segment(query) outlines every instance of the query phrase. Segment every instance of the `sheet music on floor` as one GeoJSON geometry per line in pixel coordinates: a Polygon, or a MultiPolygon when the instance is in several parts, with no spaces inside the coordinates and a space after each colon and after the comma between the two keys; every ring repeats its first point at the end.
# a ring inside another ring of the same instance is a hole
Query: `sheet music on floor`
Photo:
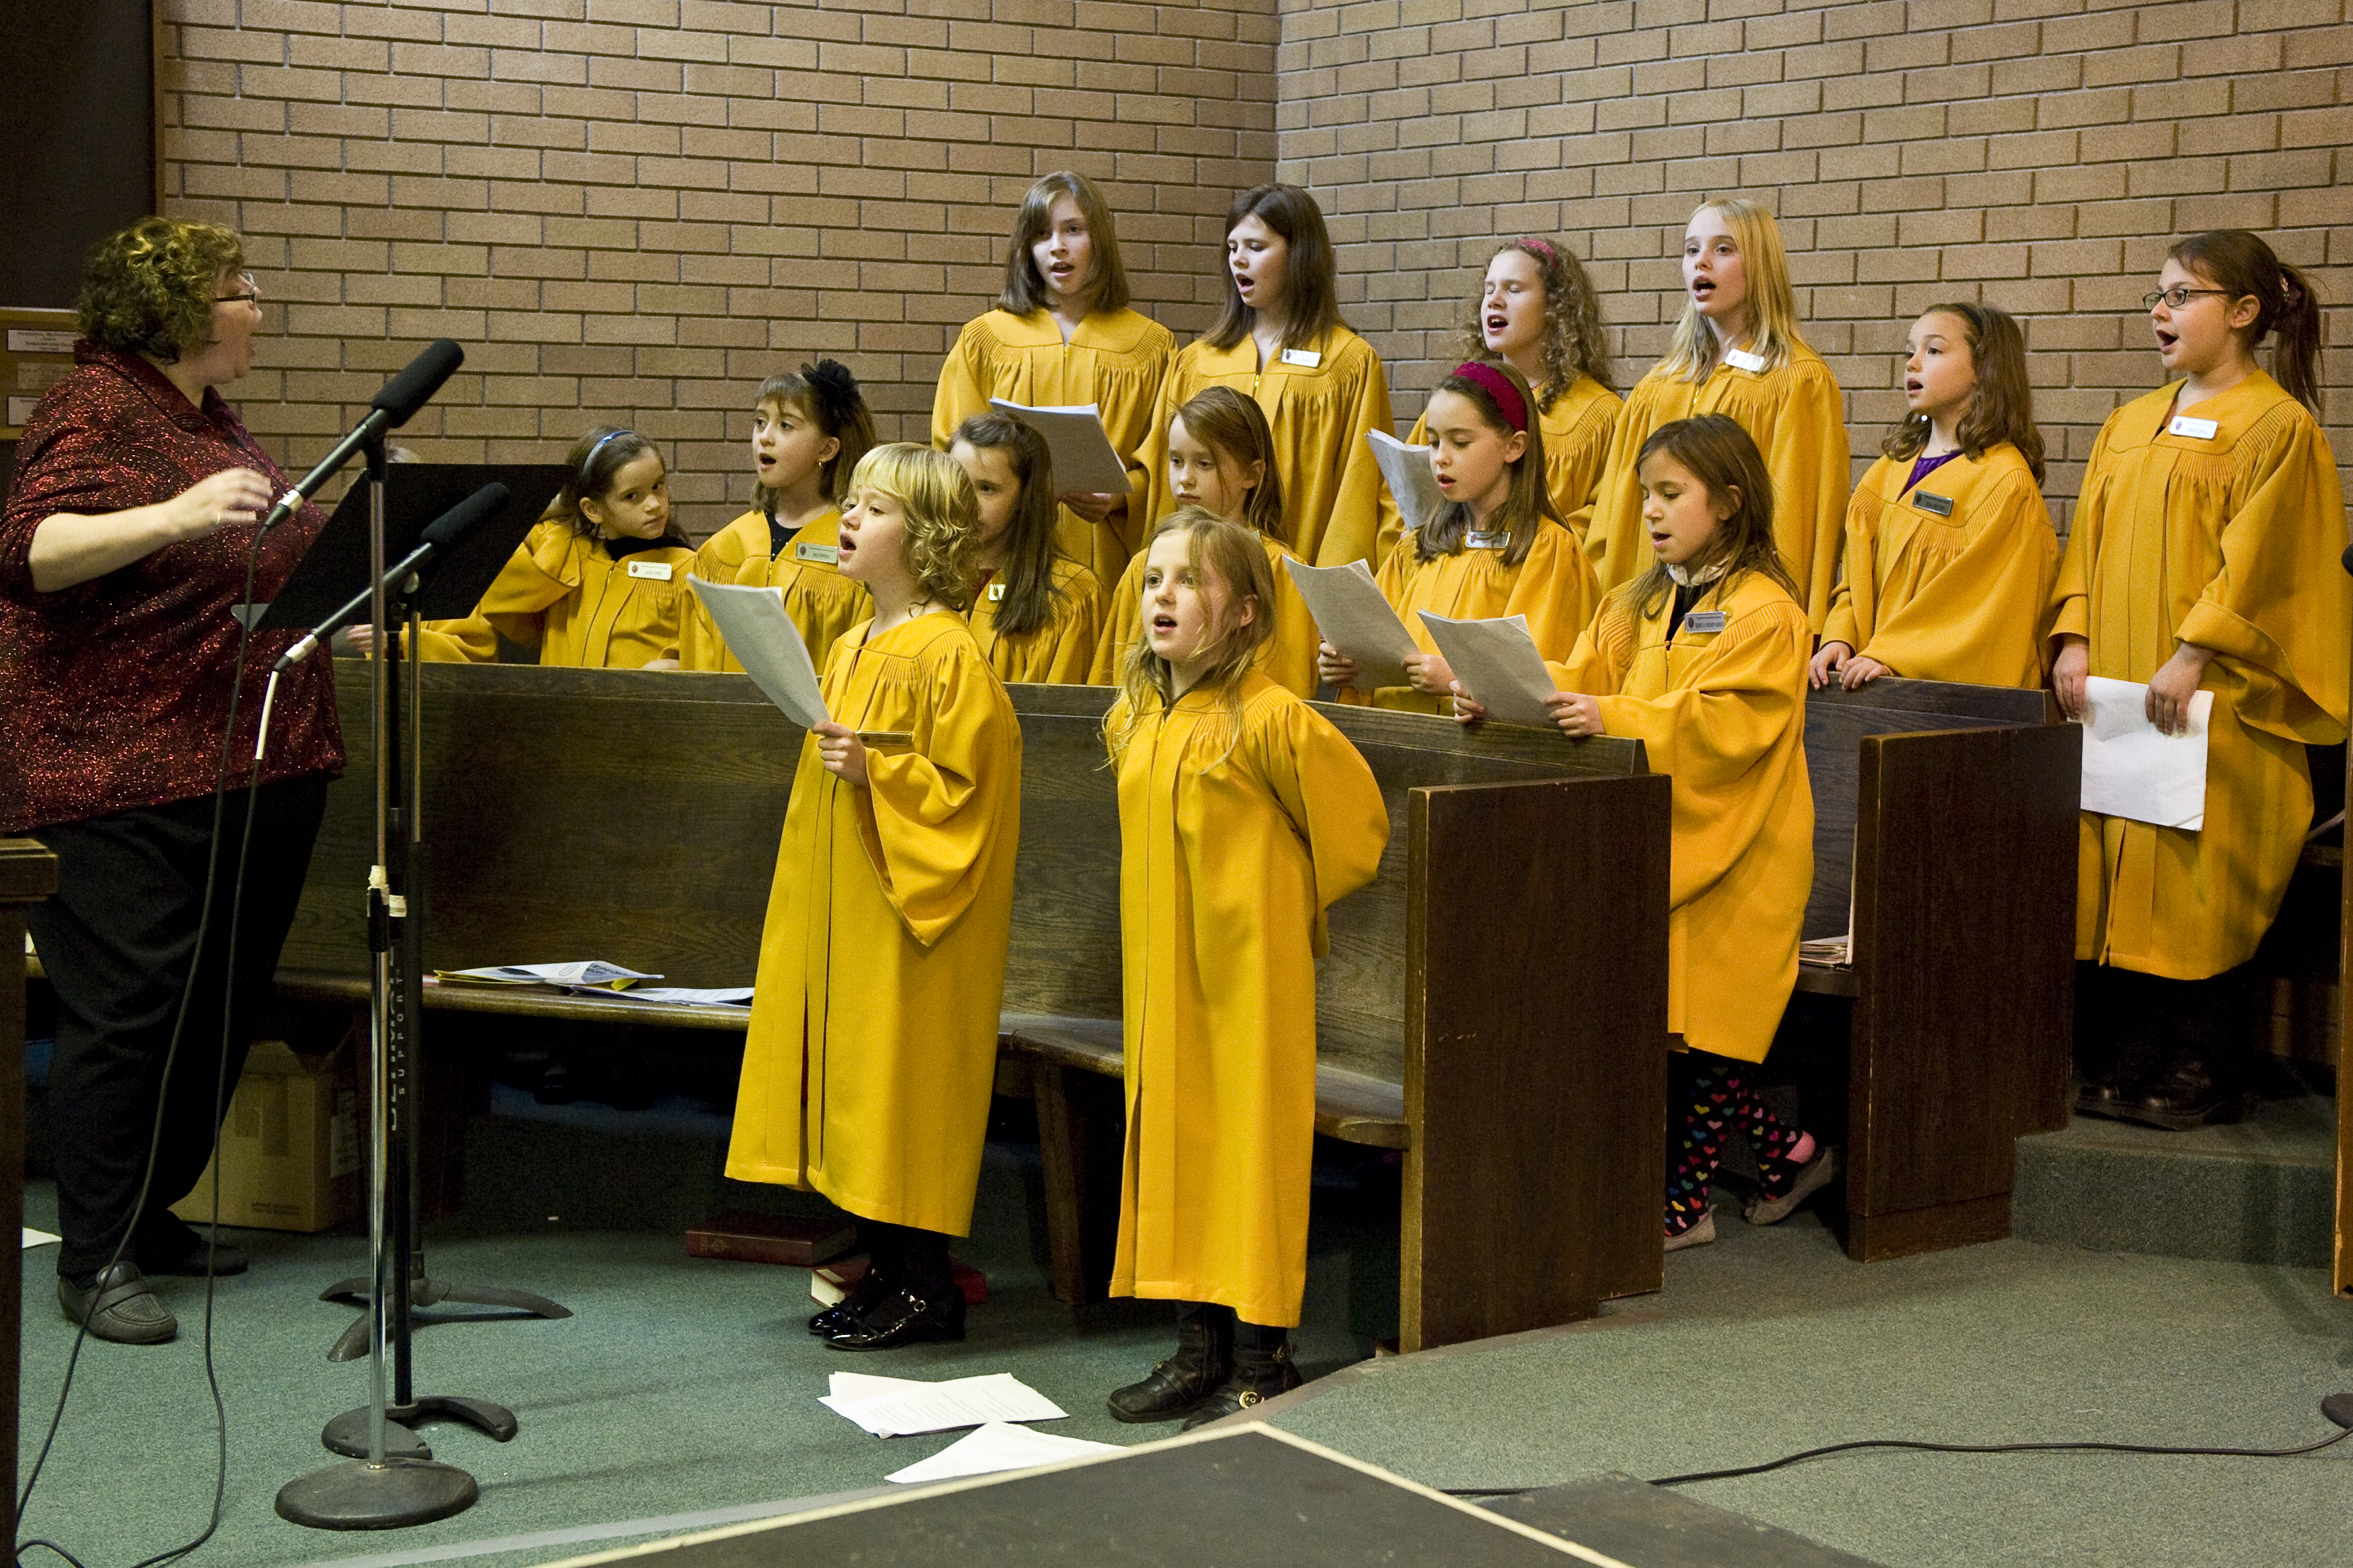
{"type": "Polygon", "coordinates": [[[1354,688],[1366,691],[1407,684],[1403,660],[1421,651],[1382,593],[1366,564],[1359,561],[1335,567],[1316,567],[1286,556],[1283,563],[1315,623],[1321,639],[1360,666],[1354,688]]]}
{"type": "Polygon", "coordinates": [[[1067,1418],[1067,1413],[1009,1373],[983,1374],[934,1383],[838,1371],[830,1375],[828,1393],[818,1401],[875,1436],[889,1437],[984,1425],[1067,1418]]]}
{"type": "Polygon", "coordinates": [[[1409,445],[1380,430],[1366,432],[1380,471],[1397,504],[1408,532],[1420,528],[1447,502],[1431,469],[1430,447],[1409,445]]]}
{"type": "Polygon", "coordinates": [[[2085,680],[2081,809],[2189,831],[2202,830],[2212,692],[2198,691],[2189,701],[2188,731],[2179,736],[2163,734],[2147,717],[2147,685],[2091,676],[2085,680]]]}
{"type": "Polygon", "coordinates": [[[1045,439],[1050,455],[1056,490],[1122,495],[1133,493],[1133,484],[1102,423],[1099,405],[1028,406],[993,396],[991,406],[1029,425],[1045,439]]]}
{"type": "Polygon", "coordinates": [[[934,1456],[885,1476],[886,1481],[898,1484],[917,1484],[1055,1464],[1071,1458],[1124,1451],[1114,1445],[1037,1432],[1026,1426],[994,1422],[986,1424],[934,1456]]]}
{"type": "Polygon", "coordinates": [[[1557,727],[1544,700],[1557,689],[1527,631],[1525,615],[1482,619],[1455,619],[1420,610],[1419,616],[1464,692],[1486,709],[1489,719],[1542,728],[1557,727]]]}
{"type": "Polygon", "coordinates": [[[779,593],[766,586],[714,584],[689,575],[688,582],[711,614],[727,647],[762,692],[804,730],[828,719],[817,672],[802,636],[784,608],[779,593]]]}

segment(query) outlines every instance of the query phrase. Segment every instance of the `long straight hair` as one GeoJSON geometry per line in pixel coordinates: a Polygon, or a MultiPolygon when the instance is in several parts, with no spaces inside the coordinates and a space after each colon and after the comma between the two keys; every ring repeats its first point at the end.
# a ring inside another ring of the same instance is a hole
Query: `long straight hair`
{"type": "Polygon", "coordinates": [[[1261,464],[1261,477],[1243,503],[1241,521],[1287,547],[1291,542],[1281,479],[1276,467],[1271,426],[1256,400],[1230,387],[1214,384],[1195,395],[1176,410],[1171,421],[1182,419],[1188,434],[1223,459],[1244,468],[1254,462],[1261,464]]]}
{"type": "MultiPolygon", "coordinates": [[[[1971,302],[1933,304],[1920,318],[1945,313],[1960,321],[1972,359],[1974,385],[1968,405],[1955,427],[1961,449],[1970,461],[1978,461],[1989,448],[2006,441],[2020,450],[2038,485],[2045,476],[2045,447],[2034,417],[2022,331],[2011,315],[1997,307],[1971,302]]],[[[1923,451],[1933,432],[1933,422],[1926,414],[1910,413],[1883,439],[1882,453],[1899,461],[1915,458],[1923,451]]]]}
{"type": "MultiPolygon", "coordinates": [[[[1345,326],[1336,298],[1336,261],[1320,207],[1306,191],[1288,184],[1266,184],[1242,192],[1229,206],[1222,233],[1228,237],[1243,219],[1254,216],[1285,242],[1285,323],[1280,348],[1285,351],[1312,343],[1331,329],[1345,326]]],[[[1221,353],[1232,349],[1254,331],[1258,312],[1243,300],[1229,268],[1220,263],[1226,296],[1221,314],[1202,340],[1221,353]]]]}
{"type": "MultiPolygon", "coordinates": [[[[765,379],[753,403],[756,410],[773,403],[794,409],[817,426],[822,435],[840,442],[839,450],[821,468],[820,483],[828,498],[837,503],[847,494],[849,477],[877,440],[875,425],[854,374],[838,361],[822,357],[813,363],[804,363],[797,372],[779,373],[765,379]]],[[[773,522],[777,498],[776,491],[754,482],[754,504],[773,522]]]]}
{"type": "MultiPolygon", "coordinates": [[[[1536,265],[1545,292],[1544,339],[1539,356],[1544,383],[1535,405],[1538,413],[1548,413],[1558,398],[1584,374],[1608,389],[1612,384],[1599,299],[1579,260],[1565,246],[1546,238],[1526,235],[1503,242],[1489,258],[1491,268],[1495,258],[1514,250],[1528,257],[1536,265]]],[[[1485,343],[1480,300],[1474,298],[1472,315],[1463,332],[1458,356],[1465,362],[1493,358],[1485,343]]]]}
{"type": "MultiPolygon", "coordinates": [[[[1802,604],[1802,595],[1779,552],[1773,532],[1771,480],[1760,453],[1746,431],[1727,415],[1709,414],[1668,423],[1653,432],[1639,449],[1636,468],[1658,454],[1672,458],[1704,486],[1712,500],[1730,502],[1732,510],[1704,552],[1685,568],[1687,575],[1723,565],[1719,587],[1726,593],[1738,574],[1753,572],[1769,578],[1802,604]]],[[[1630,591],[1639,615],[1647,619],[1677,586],[1663,562],[1655,559],[1630,591]]]]}
{"type": "MultiPolygon", "coordinates": [[[[1484,362],[1507,378],[1528,411],[1525,451],[1512,466],[1510,489],[1487,521],[1487,531],[1506,531],[1507,542],[1501,557],[1503,564],[1514,567],[1524,563],[1545,518],[1565,524],[1548,493],[1542,434],[1529,386],[1517,369],[1498,361],[1484,362]]],[[[1468,502],[1448,502],[1415,536],[1416,559],[1429,562],[1461,550],[1472,521],[1468,502]]],[[[1432,392],[1452,392],[1471,401],[1486,425],[1506,441],[1515,432],[1491,389],[1467,375],[1451,373],[1440,379],[1432,392]]]]}
{"type": "MultiPolygon", "coordinates": [[[[1147,558],[1152,542],[1174,531],[1188,535],[1188,563],[1213,606],[1207,632],[1210,662],[1197,685],[1218,697],[1228,726],[1227,751],[1240,736],[1240,686],[1253,667],[1261,649],[1274,637],[1272,568],[1263,545],[1251,529],[1199,506],[1186,506],[1162,520],[1145,546],[1147,558]],[[1245,622],[1235,612],[1247,603],[1254,611],[1245,622]]],[[[1118,678],[1128,707],[1125,727],[1108,737],[1113,752],[1124,752],[1137,725],[1175,702],[1173,666],[1152,651],[1148,636],[1135,635],[1120,660],[1118,678]]]]}
{"type": "MultiPolygon", "coordinates": [[[[566,455],[567,476],[543,512],[541,521],[564,521],[578,535],[594,540],[600,536],[599,526],[586,517],[581,504],[584,499],[603,502],[620,469],[635,459],[649,453],[660,458],[659,447],[643,434],[617,426],[604,425],[591,429],[575,442],[566,455]]],[[[689,545],[672,512],[666,521],[662,542],[681,548],[689,545]]]]}
{"type": "Polygon", "coordinates": [[[2242,333],[2251,354],[2267,336],[2274,336],[2274,376],[2289,394],[2318,416],[2323,408],[2316,374],[2321,322],[2318,297],[2310,278],[2293,265],[2281,260],[2262,237],[2242,228],[2210,231],[2177,241],[2168,251],[2169,258],[2231,296],[2232,300],[2253,297],[2260,303],[2257,320],[2242,333]]]}
{"type": "Polygon", "coordinates": [[[1092,259],[1086,289],[1088,313],[1115,311],[1129,305],[1132,296],[1121,258],[1113,215],[1097,187],[1084,174],[1060,170],[1044,176],[1029,187],[1016,216],[1007,254],[998,307],[1015,315],[1027,315],[1045,308],[1051,294],[1037,268],[1032,247],[1051,230],[1051,206],[1057,198],[1067,195],[1073,201],[1088,228],[1092,259]]]}
{"type": "Polygon", "coordinates": [[[1058,515],[1049,446],[1033,427],[1011,416],[994,412],[968,416],[956,429],[950,444],[964,443],[976,449],[1004,451],[1018,489],[1005,539],[1004,595],[992,619],[999,635],[1018,636],[1044,627],[1056,620],[1066,595],[1055,584],[1053,564],[1060,554],[1055,541],[1058,515]]]}
{"type": "MultiPolygon", "coordinates": [[[[1741,255],[1746,288],[1745,304],[1750,325],[1746,351],[1765,360],[1767,369],[1777,368],[1804,344],[1785,249],[1775,217],[1763,205],[1746,198],[1734,197],[1704,201],[1692,216],[1713,209],[1725,218],[1741,255]]],[[[1687,299],[1658,371],[1671,379],[1704,382],[1716,362],[1716,338],[1694,302],[1687,299]]]]}

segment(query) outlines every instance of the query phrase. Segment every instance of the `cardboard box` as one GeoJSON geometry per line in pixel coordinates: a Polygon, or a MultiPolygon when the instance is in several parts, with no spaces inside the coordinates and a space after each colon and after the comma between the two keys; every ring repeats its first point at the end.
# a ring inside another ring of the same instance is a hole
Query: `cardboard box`
{"type": "MultiPolygon", "coordinates": [[[[325,1058],[301,1058],[281,1041],[255,1042],[228,1110],[215,1158],[221,1173],[220,1222],[227,1226],[303,1232],[322,1231],[358,1214],[362,1205],[360,1102],[350,1048],[339,1048],[325,1058]]],[[[181,1219],[201,1226],[210,1215],[212,1169],[209,1165],[193,1191],[172,1208],[181,1219]]]]}

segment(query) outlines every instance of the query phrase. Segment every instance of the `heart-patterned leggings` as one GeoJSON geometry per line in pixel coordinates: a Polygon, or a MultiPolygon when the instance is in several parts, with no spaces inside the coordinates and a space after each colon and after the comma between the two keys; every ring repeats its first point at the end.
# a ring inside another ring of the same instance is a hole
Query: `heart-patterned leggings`
{"type": "Polygon", "coordinates": [[[1803,1131],[1778,1117],[1752,1087],[1756,1069],[1752,1064],[1690,1049],[1671,1056],[1669,1152],[1664,1226],[1667,1237],[1678,1236],[1701,1221],[1709,1212],[1710,1191],[1727,1135],[1736,1130],[1748,1138],[1768,1198],[1788,1193],[1801,1166],[1788,1157],[1803,1131]]]}

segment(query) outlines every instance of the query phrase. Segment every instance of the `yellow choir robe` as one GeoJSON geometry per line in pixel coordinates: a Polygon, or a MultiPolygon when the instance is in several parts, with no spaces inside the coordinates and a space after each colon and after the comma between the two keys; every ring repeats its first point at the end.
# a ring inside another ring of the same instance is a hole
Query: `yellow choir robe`
{"type": "Polygon", "coordinates": [[[1005,683],[1088,684],[1092,666],[1102,640],[1109,595],[1092,571],[1073,560],[1058,556],[1052,563],[1052,580],[1059,592],[1055,609],[1048,624],[1018,636],[998,634],[994,618],[1003,595],[1005,584],[995,576],[983,584],[966,618],[987,663],[1005,683]]]}
{"type": "MultiPolygon", "coordinates": [[[[807,646],[813,666],[822,671],[832,646],[849,628],[874,613],[865,586],[839,574],[836,563],[840,521],[839,511],[828,511],[802,526],[781,552],[770,556],[770,526],[765,513],[755,509],[744,514],[704,542],[694,557],[693,574],[710,583],[776,587],[787,613],[807,646]]],[[[681,668],[688,670],[741,672],[744,668],[728,649],[699,596],[686,605],[681,638],[681,668]]]]}
{"type": "Polygon", "coordinates": [[[655,547],[616,559],[601,541],[577,532],[566,522],[546,520],[534,526],[468,618],[425,623],[419,650],[426,660],[487,662],[496,658],[496,633],[538,652],[542,666],[638,669],[653,660],[679,658],[688,588],[684,580],[696,557],[685,547],[655,547]]]}
{"type": "MultiPolygon", "coordinates": [[[[1422,610],[1451,618],[1494,618],[1525,614],[1532,641],[1546,659],[1567,659],[1601,599],[1590,563],[1567,527],[1543,519],[1527,555],[1518,566],[1504,565],[1501,548],[1464,548],[1430,561],[1420,561],[1410,535],[1388,555],[1377,574],[1379,587],[1424,653],[1438,651],[1418,613],[1422,610]]],[[[1452,700],[1399,686],[1379,688],[1368,694],[1354,688],[1340,689],[1340,700],[1352,703],[1431,713],[1452,712],[1452,700]]]]}
{"type": "Polygon", "coordinates": [[[1147,475],[1139,454],[1151,433],[1155,400],[1176,353],[1169,331],[1132,309],[1090,314],[1064,342],[1058,321],[1042,308],[1021,317],[996,309],[966,323],[943,366],[936,388],[931,427],[934,445],[945,451],[964,418],[989,412],[992,396],[1034,407],[1096,404],[1112,447],[1125,460],[1134,489],[1125,516],[1092,524],[1064,507],[1059,510],[1058,547],[1110,583],[1134,552],[1147,520],[1157,514],[1142,510],[1147,475]]]}
{"type": "MultiPolygon", "coordinates": [[[[1298,697],[1312,698],[1318,686],[1316,658],[1317,637],[1312,617],[1283,560],[1296,558],[1276,540],[1261,535],[1271,570],[1275,603],[1270,607],[1275,633],[1261,647],[1256,660],[1257,668],[1298,697]]],[[[1141,552],[1131,561],[1113,591],[1087,683],[1117,686],[1121,658],[1142,636],[1142,581],[1146,558],[1141,552]]]]}
{"type": "Polygon", "coordinates": [[[1915,459],[1879,458],[1857,487],[1847,514],[1843,570],[1821,633],[1824,642],[1841,641],[1903,678],[2031,689],[2042,686],[2045,673],[2043,625],[2058,568],[2058,540],[2030,467],[2013,445],[2003,441],[1975,458],[1957,455],[1930,473],[1919,487],[1905,489],[1915,459]]]}
{"type": "Polygon", "coordinates": [[[1143,516],[1155,521],[1175,508],[1166,468],[1168,422],[1186,401],[1212,385],[1225,384],[1253,397],[1267,417],[1294,550],[1301,560],[1324,566],[1373,558],[1382,483],[1366,432],[1394,433],[1384,368],[1371,345],[1346,327],[1332,328],[1303,350],[1277,352],[1261,369],[1254,339],[1246,337],[1231,350],[1219,351],[1198,340],[1179,352],[1161,393],[1143,458],[1149,479],[1143,516]]]}
{"type": "Polygon", "coordinates": [[[2054,633],[2086,637],[2091,675],[2147,683],[2183,641],[2217,650],[2200,684],[2212,694],[2203,831],[2190,832],[2085,813],[2080,837],[2077,957],[2179,980],[2209,978],[2249,960],[2277,911],[2309,825],[2312,799],[2305,747],[2345,741],[2353,598],[2337,558],[2348,540],[2339,475],[2325,436],[2309,412],[2260,371],[2194,408],[2174,409],[2180,383],[2133,401],[2105,421],[2088,462],[2057,586],[2054,633]],[[2170,428],[2174,414],[2214,424],[2211,437],[2170,428]]]}
{"type": "MultiPolygon", "coordinates": [[[[1558,513],[1582,545],[1591,515],[1594,489],[1606,458],[1621,399],[1588,375],[1581,375],[1536,420],[1544,446],[1547,493],[1558,513]]],[[[1403,519],[1385,483],[1379,489],[1375,562],[1386,562],[1401,533],[1403,519]]],[[[1408,439],[1409,445],[1428,446],[1427,414],[1419,417],[1408,439]]]]}
{"type": "Polygon", "coordinates": [[[1599,696],[1605,733],[1645,742],[1651,771],[1672,778],[1669,1028],[1692,1048],[1754,1063],[1765,1059],[1794,985],[1804,913],[1812,884],[1814,813],[1803,746],[1804,707],[1811,636],[1801,607],[1779,585],[1751,572],[1701,595],[1693,610],[1725,612],[1724,630],[1700,633],[1686,625],[1667,640],[1672,595],[1649,616],[1637,615],[1631,585],[1611,591],[1567,665],[1547,665],[1562,690],[1599,696]]]}
{"type": "Polygon", "coordinates": [[[1654,559],[1641,515],[1641,500],[1635,459],[1643,442],[1658,427],[1679,419],[1716,412],[1732,416],[1755,440],[1772,482],[1775,532],[1787,569],[1803,592],[1809,622],[1818,629],[1827,615],[1840,564],[1840,536],[1850,482],[1848,445],[1839,387],[1824,362],[1800,343],[1781,364],[1762,372],[1741,369],[1726,360],[1700,383],[1667,378],[1656,368],[1643,377],[1620,408],[1584,539],[1605,592],[1641,575],[1654,559]]]}
{"type": "Polygon", "coordinates": [[[958,1236],[968,1234],[993,1086],[1019,826],[1020,731],[1011,705],[960,616],[943,610],[869,638],[865,622],[836,643],[821,684],[829,714],[855,729],[912,731],[911,743],[868,749],[869,784],[853,786],[823,769],[815,736],[805,741],[788,805],[763,935],[726,1171],[732,1179],[813,1188],[857,1216],[958,1236]]]}
{"type": "Polygon", "coordinates": [[[1122,824],[1121,884],[1126,1121],[1120,1223],[1111,1293],[1225,1304],[1252,1324],[1297,1325],[1304,1287],[1316,1068],[1315,961],[1326,949],[1325,909],[1376,877],[1389,829],[1380,788],[1359,753],[1324,718],[1254,671],[1240,683],[1239,734],[1217,693],[1197,688],[1121,738],[1128,711],[1124,697],[1109,719],[1122,824]]]}

